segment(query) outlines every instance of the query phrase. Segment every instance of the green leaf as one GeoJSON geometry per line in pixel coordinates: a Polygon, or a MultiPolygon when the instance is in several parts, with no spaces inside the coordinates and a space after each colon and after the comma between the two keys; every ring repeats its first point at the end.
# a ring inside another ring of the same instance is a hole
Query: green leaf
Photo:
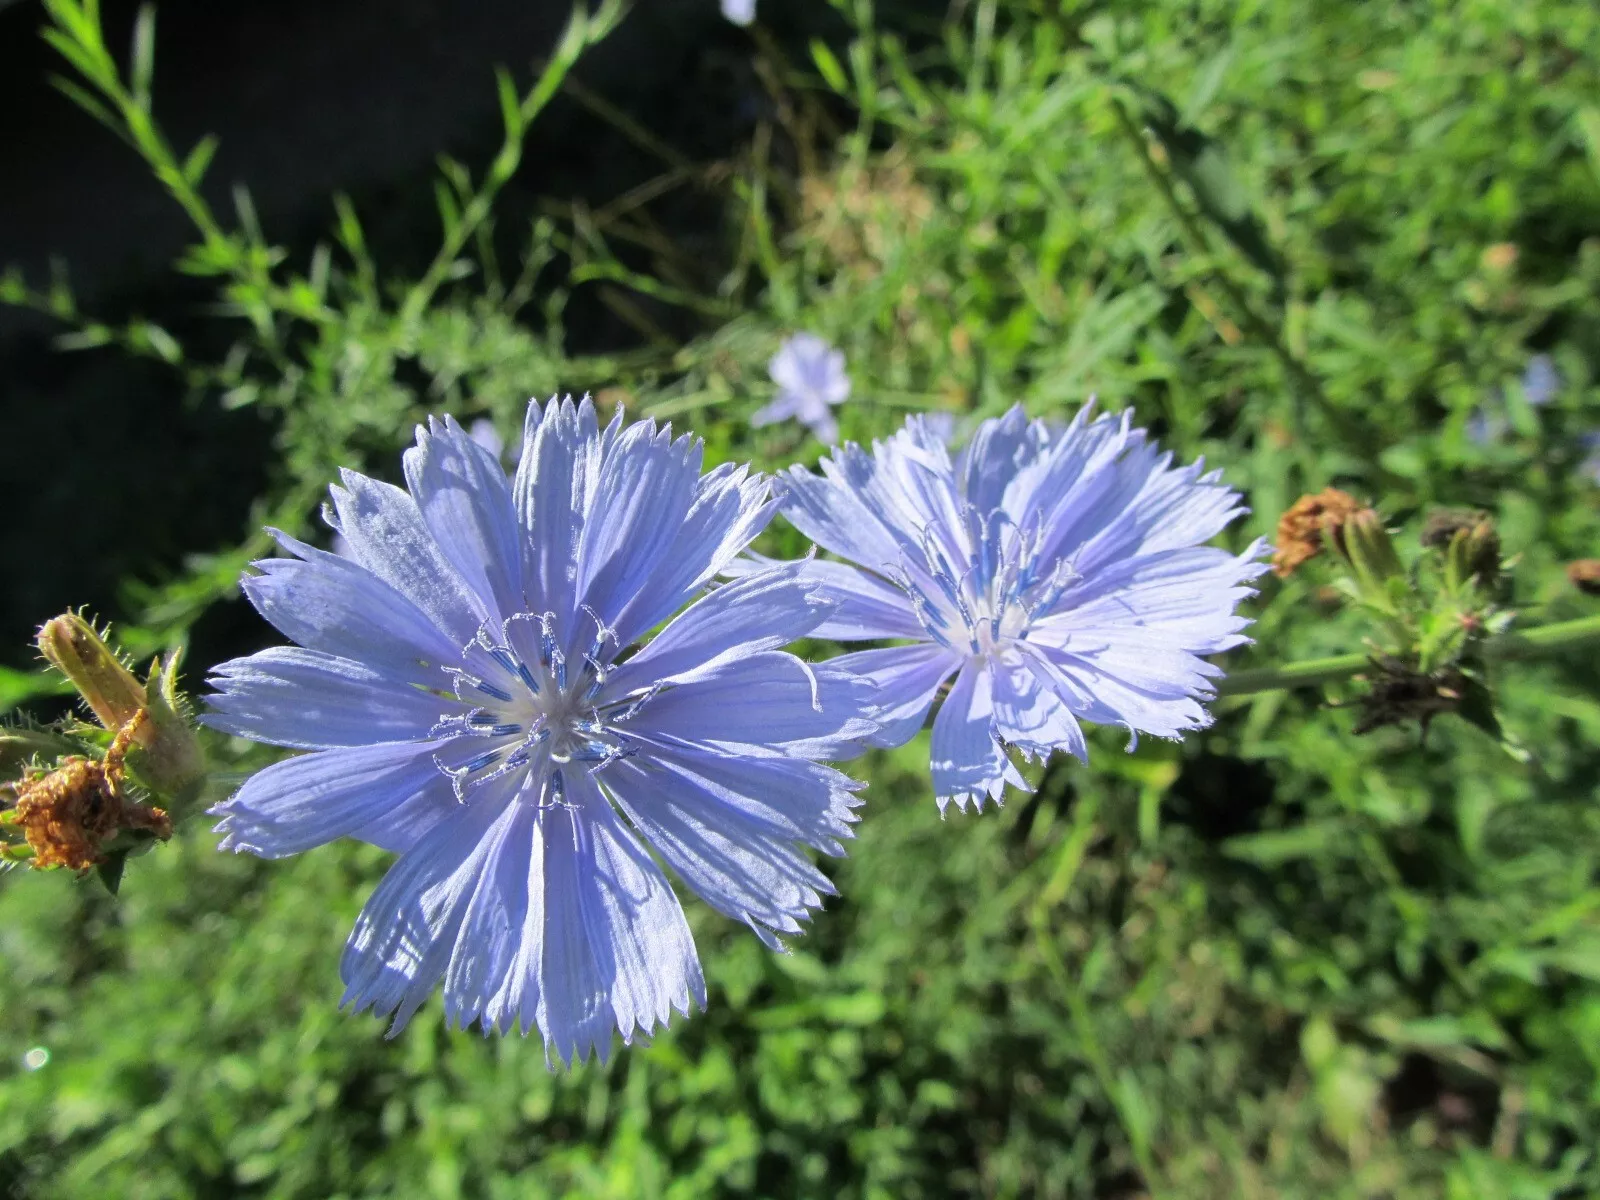
{"type": "Polygon", "coordinates": [[[1286,265],[1268,241],[1264,227],[1250,208],[1249,194],[1234,174],[1221,144],[1183,121],[1175,105],[1163,95],[1137,84],[1134,89],[1144,102],[1144,120],[1166,151],[1173,171],[1188,184],[1199,207],[1249,261],[1271,277],[1281,289],[1286,273],[1286,265]]]}
{"type": "Polygon", "coordinates": [[[193,187],[198,187],[202,181],[218,146],[218,139],[211,135],[206,135],[197,142],[183,162],[181,169],[184,179],[193,187]]]}
{"type": "Polygon", "coordinates": [[[1343,822],[1325,821],[1281,831],[1272,831],[1230,838],[1222,844],[1222,851],[1230,857],[1250,862],[1263,867],[1273,867],[1297,859],[1317,856],[1339,847],[1349,848],[1350,832],[1343,822]]]}
{"type": "Polygon", "coordinates": [[[149,111],[154,72],[155,56],[156,10],[152,4],[145,4],[139,9],[133,30],[130,69],[130,85],[135,104],[145,111],[149,111]]]}
{"type": "Polygon", "coordinates": [[[71,694],[72,686],[55,671],[23,672],[0,665],[0,712],[8,711],[35,697],[71,694]]]}
{"type": "Polygon", "coordinates": [[[849,92],[849,81],[841,64],[829,47],[819,39],[812,39],[809,46],[813,61],[824,80],[833,91],[841,95],[849,92]]]}

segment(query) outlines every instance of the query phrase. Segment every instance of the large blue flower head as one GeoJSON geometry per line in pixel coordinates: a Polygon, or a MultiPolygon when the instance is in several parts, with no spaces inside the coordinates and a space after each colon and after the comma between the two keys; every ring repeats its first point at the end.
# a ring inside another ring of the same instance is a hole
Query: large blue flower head
{"type": "Polygon", "coordinates": [[[600,428],[591,403],[531,406],[516,479],[452,420],[430,424],[405,457],[406,491],[346,471],[329,515],[348,545],[343,557],[279,536],[292,557],[265,560],[243,585],[258,611],[299,646],[271,649],[218,667],[208,724],[244,737],[312,751],[265,768],[218,808],[224,847],[277,858],[349,835],[401,854],[363,909],[342,961],[346,1003],[407,1021],[441,980],[447,1021],[499,1031],[537,1028],[560,1060],[607,1055],[616,1029],[625,1042],[705,1000],[704,982],[682,909],[644,842],[708,903],[777,944],[774,932],[794,932],[831,887],[798,847],[841,853],[858,785],[817,759],[849,756],[874,726],[862,717],[867,687],[833,666],[810,667],[778,648],[814,630],[833,606],[796,566],[758,573],[700,595],[771,517],[768,483],[731,464],[700,475],[701,444],[645,422],[600,428]]]}
{"type": "Polygon", "coordinates": [[[794,467],[782,479],[785,516],[820,547],[857,565],[815,560],[807,569],[840,605],[816,635],[841,640],[896,639],[910,644],[849,654],[831,661],[877,683],[881,745],[901,744],[920,729],[945,679],[956,677],[933,723],[932,780],[940,806],[1000,799],[1006,784],[1026,786],[1007,753],[1007,745],[1032,758],[1060,749],[1087,759],[1080,719],[1173,738],[1209,723],[1202,706],[1220,669],[1201,658],[1246,641],[1235,608],[1264,567],[1264,540],[1237,555],[1203,545],[1243,511],[1238,496],[1199,464],[1178,468],[1123,417],[1092,417],[1087,405],[1066,429],[1028,420],[1020,406],[984,424],[954,457],[931,422],[919,416],[868,452],[850,443],[822,462],[822,476],[794,467]]]}

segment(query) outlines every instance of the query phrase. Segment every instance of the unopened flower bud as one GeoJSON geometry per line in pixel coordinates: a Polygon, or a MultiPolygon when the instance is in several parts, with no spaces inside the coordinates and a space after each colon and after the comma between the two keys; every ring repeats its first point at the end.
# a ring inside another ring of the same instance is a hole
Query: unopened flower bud
{"type": "Polygon", "coordinates": [[[1492,587],[1499,577],[1501,544],[1492,519],[1487,513],[1471,510],[1447,509],[1431,513],[1425,523],[1419,539],[1424,547],[1444,550],[1449,573],[1462,583],[1475,578],[1479,587],[1492,587]]]}
{"type": "Polygon", "coordinates": [[[187,799],[203,779],[205,766],[200,744],[187,718],[177,688],[178,653],[152,663],[146,680],[142,685],[89,622],[70,611],[47,622],[39,631],[38,644],[46,659],[71,681],[104,727],[119,733],[138,718],[131,740],[141,753],[133,762],[139,778],[163,795],[176,800],[187,799]]]}
{"type": "Polygon", "coordinates": [[[79,614],[69,611],[45,623],[38,632],[37,643],[43,656],[72,683],[105,728],[116,730],[127,724],[145,703],[145,689],[127,667],[105,643],[92,625],[79,614]]]}

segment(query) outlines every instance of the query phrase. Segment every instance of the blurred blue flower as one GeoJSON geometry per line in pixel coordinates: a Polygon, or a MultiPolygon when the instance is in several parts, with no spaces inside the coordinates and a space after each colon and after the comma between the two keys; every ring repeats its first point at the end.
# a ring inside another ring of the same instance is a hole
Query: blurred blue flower
{"type": "Polygon", "coordinates": [[[797,466],[780,478],[786,517],[821,547],[857,565],[815,559],[806,569],[840,605],[814,635],[842,640],[897,639],[911,644],[847,654],[829,663],[874,681],[880,692],[878,745],[900,745],[920,729],[946,678],[956,677],[932,725],[932,773],[938,804],[999,801],[1006,785],[1025,786],[1007,752],[1013,746],[1029,759],[1063,749],[1085,760],[1087,749],[1079,719],[1172,738],[1210,723],[1202,704],[1222,670],[1201,658],[1243,643],[1248,619],[1234,614],[1269,547],[1260,539],[1239,555],[1201,545],[1244,511],[1239,496],[1199,463],[1178,468],[1122,416],[1092,419],[1087,405],[1066,429],[1029,420],[1020,406],[984,424],[955,457],[921,416],[868,452],[850,443],[822,462],[820,478],[797,466]]]}
{"type": "Polygon", "coordinates": [[[1581,473],[1593,483],[1600,485],[1600,431],[1591,431],[1580,436],[1579,442],[1587,455],[1579,467],[1581,473]]]}
{"type": "Polygon", "coordinates": [[[794,931],[832,888],[798,846],[839,854],[853,818],[855,781],[816,760],[854,755],[870,732],[867,685],[833,666],[811,667],[778,648],[813,631],[833,607],[798,564],[753,574],[703,595],[707,586],[770,520],[769,482],[729,463],[701,476],[701,444],[646,422],[600,428],[588,398],[530,406],[521,467],[510,482],[496,459],[450,419],[421,430],[405,458],[406,491],[345,471],[330,514],[350,549],[340,558],[278,534],[290,557],[265,560],[242,583],[255,608],[294,643],[219,666],[206,723],[239,736],[313,752],[266,767],[217,808],[224,847],[276,858],[351,836],[401,855],[363,908],[341,964],[346,1004],[393,1016],[397,1032],[442,980],[447,1023],[539,1032],[560,1061],[608,1055],[615,1029],[626,1043],[706,998],[703,977],[680,903],[642,841],[715,909],[748,924],[769,944],[794,931]],[[635,641],[667,618],[666,628],[641,647],[635,641]]]}
{"type": "Polygon", "coordinates": [[[467,428],[468,436],[498,461],[503,460],[505,447],[503,439],[490,418],[478,418],[467,428]]]}
{"type": "Polygon", "coordinates": [[[761,426],[793,418],[807,426],[820,441],[831,443],[837,440],[838,428],[830,409],[849,398],[852,383],[845,371],[845,356],[820,337],[809,333],[799,333],[788,338],[769,362],[769,374],[779,388],[778,397],[751,417],[751,426],[761,426]]]}
{"type": "Polygon", "coordinates": [[[1469,416],[1465,425],[1465,431],[1470,441],[1479,446],[1488,446],[1504,432],[1505,424],[1503,419],[1490,413],[1480,406],[1469,416]]]}
{"type": "Polygon", "coordinates": [[[747,26],[754,21],[756,4],[756,0],[722,0],[721,7],[722,15],[732,23],[742,26],[747,26]]]}
{"type": "Polygon", "coordinates": [[[1524,395],[1529,404],[1536,407],[1548,404],[1560,390],[1561,380],[1550,355],[1538,354],[1532,357],[1527,365],[1521,384],[1524,395]]]}

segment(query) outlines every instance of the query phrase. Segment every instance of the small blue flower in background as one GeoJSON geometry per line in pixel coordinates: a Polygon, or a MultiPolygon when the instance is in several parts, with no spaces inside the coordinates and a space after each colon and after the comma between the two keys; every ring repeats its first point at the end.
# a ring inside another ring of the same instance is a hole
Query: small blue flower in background
{"type": "Polygon", "coordinates": [[[1580,436],[1579,442],[1587,454],[1579,468],[1581,473],[1593,483],[1600,485],[1600,431],[1591,431],[1580,436]]]}
{"type": "Polygon", "coordinates": [[[1530,405],[1538,407],[1548,404],[1557,394],[1561,386],[1561,379],[1550,356],[1545,354],[1537,354],[1532,357],[1527,365],[1521,384],[1524,396],[1530,405]]]}
{"type": "Polygon", "coordinates": [[[503,460],[505,448],[504,440],[490,418],[478,418],[467,429],[468,436],[498,461],[503,460]]]}
{"type": "Polygon", "coordinates": [[[830,661],[878,684],[878,745],[901,745],[920,729],[946,678],[956,677],[932,725],[932,773],[939,806],[1000,799],[1006,784],[1026,786],[1008,755],[1008,745],[1032,759],[1059,749],[1087,758],[1080,719],[1173,738],[1210,723],[1200,701],[1213,695],[1212,680],[1223,672],[1201,658],[1243,643],[1247,619],[1234,614],[1269,547],[1260,539],[1239,555],[1202,545],[1243,511],[1239,496],[1199,463],[1178,468],[1123,417],[1091,418],[1088,405],[1066,429],[1029,420],[1020,406],[984,424],[955,457],[923,417],[911,417],[901,431],[867,451],[850,443],[822,462],[820,477],[796,466],[780,478],[786,517],[820,547],[856,565],[814,559],[806,569],[840,605],[814,635],[841,640],[901,639],[912,644],[851,653],[830,661]]]}
{"type": "Polygon", "coordinates": [[[365,904],[341,962],[346,1004],[393,1016],[397,1032],[442,981],[447,1023],[539,1032],[560,1061],[608,1056],[614,1030],[627,1042],[706,999],[703,977],[681,906],[644,843],[715,909],[748,924],[767,942],[796,931],[832,886],[797,847],[842,854],[859,784],[817,760],[852,756],[876,727],[864,717],[869,687],[833,665],[809,666],[778,648],[812,632],[834,607],[798,564],[748,575],[706,594],[706,587],[771,519],[769,483],[730,463],[701,476],[701,444],[646,422],[600,428],[589,399],[530,406],[520,469],[509,481],[495,456],[449,419],[421,430],[404,460],[407,491],[346,471],[331,500],[348,556],[333,556],[279,534],[290,557],[265,560],[242,583],[257,611],[299,646],[273,648],[217,667],[207,724],[242,737],[312,751],[263,769],[216,809],[224,847],[277,858],[350,836],[401,855],[365,904]],[[645,632],[671,618],[651,642],[635,645],[645,632]]]}
{"type": "Polygon", "coordinates": [[[838,426],[830,410],[849,398],[852,383],[845,371],[845,356],[820,337],[809,333],[799,333],[788,338],[769,362],[769,374],[780,390],[777,398],[752,416],[750,424],[757,427],[793,418],[806,425],[820,441],[831,443],[838,439],[838,426]]]}
{"type": "Polygon", "coordinates": [[[1479,446],[1488,446],[1504,432],[1505,423],[1502,417],[1491,414],[1480,406],[1471,413],[1465,425],[1465,431],[1470,441],[1479,446]]]}
{"type": "Polygon", "coordinates": [[[756,0],[722,0],[721,5],[722,15],[729,21],[737,25],[746,26],[754,21],[756,5],[756,0]]]}

